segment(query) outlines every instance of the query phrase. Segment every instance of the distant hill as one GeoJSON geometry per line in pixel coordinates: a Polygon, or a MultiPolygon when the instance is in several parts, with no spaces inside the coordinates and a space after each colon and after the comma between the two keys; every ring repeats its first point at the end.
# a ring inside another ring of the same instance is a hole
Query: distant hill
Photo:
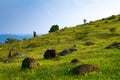
{"type": "Polygon", "coordinates": [[[31,34],[0,34],[0,43],[4,43],[7,38],[11,38],[19,40],[23,40],[24,38],[28,38],[26,39],[31,38],[34,36],[31,34]]]}

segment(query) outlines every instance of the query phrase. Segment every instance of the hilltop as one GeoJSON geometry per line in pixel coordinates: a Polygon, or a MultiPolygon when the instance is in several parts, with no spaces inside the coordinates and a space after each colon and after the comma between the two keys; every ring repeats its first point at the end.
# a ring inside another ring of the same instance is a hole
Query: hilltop
{"type": "Polygon", "coordinates": [[[81,79],[86,80],[92,79],[93,80],[117,80],[120,78],[119,74],[120,74],[120,59],[119,49],[113,47],[112,49],[105,49],[106,47],[114,42],[120,42],[120,15],[114,15],[98,20],[89,22],[81,25],[77,25],[70,28],[66,27],[58,31],[47,34],[33,38],[28,39],[21,41],[16,42],[12,44],[2,45],[0,45],[0,54],[1,58],[5,58],[7,57],[10,50],[13,48],[14,52],[22,53],[26,54],[27,57],[32,57],[36,59],[40,64],[41,65],[39,68],[31,70],[24,72],[20,72],[21,67],[21,63],[22,61],[25,57],[18,58],[14,58],[12,59],[16,62],[8,63],[0,62],[0,77],[2,80],[6,80],[11,79],[20,80],[24,79],[25,80],[29,79],[48,80],[77,80],[81,79]],[[87,64],[87,63],[99,66],[101,70],[100,71],[100,72],[93,73],[87,74],[89,75],[83,76],[79,75],[75,76],[68,73],[71,68],[78,65],[83,64],[87,64]],[[58,52],[62,51],[62,50],[70,48],[75,45],[76,45],[77,51],[65,56],[59,56],[59,60],[54,59],[46,60],[43,57],[43,55],[47,49],[52,48],[50,49],[54,49],[58,52]],[[71,64],[70,61],[75,58],[76,58],[80,60],[80,62],[76,64],[71,64]],[[87,43],[94,43],[91,45],[85,43],[87,43]],[[1,73],[4,72],[4,74],[1,73]]]}

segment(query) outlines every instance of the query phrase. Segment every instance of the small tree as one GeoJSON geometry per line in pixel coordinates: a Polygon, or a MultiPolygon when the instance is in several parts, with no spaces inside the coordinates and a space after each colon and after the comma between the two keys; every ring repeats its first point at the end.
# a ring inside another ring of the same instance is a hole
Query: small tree
{"type": "Polygon", "coordinates": [[[35,31],[33,31],[33,36],[34,38],[38,36],[37,35],[35,31]]]}
{"type": "Polygon", "coordinates": [[[54,32],[58,30],[59,30],[59,26],[58,25],[54,25],[50,28],[49,33],[52,32],[54,32]]]}
{"type": "Polygon", "coordinates": [[[87,20],[85,19],[83,19],[84,24],[86,24],[87,20]]]}
{"type": "Polygon", "coordinates": [[[7,38],[5,41],[6,44],[10,44],[15,42],[19,40],[17,40],[12,38],[7,38]]]}

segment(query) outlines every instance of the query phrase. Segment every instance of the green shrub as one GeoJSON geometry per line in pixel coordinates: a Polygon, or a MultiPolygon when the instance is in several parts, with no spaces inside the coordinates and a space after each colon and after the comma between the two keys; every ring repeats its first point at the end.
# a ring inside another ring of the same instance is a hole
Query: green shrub
{"type": "Polygon", "coordinates": [[[84,24],[86,24],[87,20],[85,19],[83,19],[84,24]]]}
{"type": "Polygon", "coordinates": [[[11,38],[7,38],[5,41],[6,44],[9,44],[19,41],[19,40],[11,38]]]}
{"type": "Polygon", "coordinates": [[[103,22],[106,23],[108,23],[108,21],[103,22]]]}
{"type": "Polygon", "coordinates": [[[4,46],[2,45],[4,44],[0,43],[0,47],[4,46]]]}
{"type": "Polygon", "coordinates": [[[110,20],[115,18],[115,15],[113,15],[109,17],[106,19],[110,20]]]}

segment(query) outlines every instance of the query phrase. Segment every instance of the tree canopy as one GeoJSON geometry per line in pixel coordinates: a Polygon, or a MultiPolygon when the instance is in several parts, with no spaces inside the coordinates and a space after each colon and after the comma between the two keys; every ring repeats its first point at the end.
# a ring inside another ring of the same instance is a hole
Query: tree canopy
{"type": "Polygon", "coordinates": [[[59,30],[59,26],[57,25],[52,25],[49,31],[50,34],[50,32],[54,32],[58,30],[59,30]]]}

